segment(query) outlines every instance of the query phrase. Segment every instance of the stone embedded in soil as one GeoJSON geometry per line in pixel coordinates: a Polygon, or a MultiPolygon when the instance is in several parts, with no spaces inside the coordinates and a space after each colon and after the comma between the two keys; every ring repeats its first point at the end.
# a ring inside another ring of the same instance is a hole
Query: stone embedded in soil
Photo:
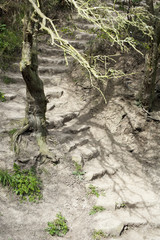
{"type": "Polygon", "coordinates": [[[92,180],[103,177],[106,174],[111,175],[116,174],[114,173],[118,170],[109,166],[107,168],[99,159],[95,159],[90,161],[86,163],[85,164],[84,169],[85,175],[85,179],[89,181],[92,180]]]}
{"type": "Polygon", "coordinates": [[[56,91],[50,90],[52,91],[46,91],[45,90],[47,99],[58,98],[60,98],[63,94],[63,90],[54,90],[56,91]]]}
{"type": "Polygon", "coordinates": [[[90,127],[86,125],[82,125],[80,126],[68,127],[67,129],[67,127],[63,129],[64,134],[65,133],[76,134],[80,132],[88,130],[90,127]]]}
{"type": "Polygon", "coordinates": [[[94,218],[94,223],[95,227],[94,228],[96,231],[101,230],[108,236],[111,236],[109,235],[116,237],[120,236],[121,232],[123,231],[124,227],[123,221],[122,221],[115,216],[110,213],[106,211],[102,212],[104,213],[98,213],[94,218]]]}
{"type": "Polygon", "coordinates": [[[88,138],[86,138],[82,139],[84,138],[80,139],[66,143],[65,146],[65,147],[68,153],[69,152],[70,152],[74,150],[79,146],[82,146],[88,143],[89,139],[88,141],[88,138]]]}
{"type": "Polygon", "coordinates": [[[70,121],[78,116],[79,112],[68,112],[68,113],[61,115],[63,114],[58,114],[55,116],[53,116],[53,119],[51,118],[52,116],[50,117],[49,122],[49,127],[48,127],[49,129],[54,128],[59,128],[63,126],[66,122],[70,121]]]}
{"type": "Polygon", "coordinates": [[[5,96],[5,98],[7,101],[15,99],[17,96],[16,94],[8,93],[6,93],[5,96]]]}
{"type": "Polygon", "coordinates": [[[80,164],[84,165],[85,163],[85,162],[89,161],[94,158],[95,158],[99,155],[99,151],[97,149],[90,145],[85,145],[83,146],[79,146],[74,150],[72,152],[72,156],[80,156],[80,164]]]}

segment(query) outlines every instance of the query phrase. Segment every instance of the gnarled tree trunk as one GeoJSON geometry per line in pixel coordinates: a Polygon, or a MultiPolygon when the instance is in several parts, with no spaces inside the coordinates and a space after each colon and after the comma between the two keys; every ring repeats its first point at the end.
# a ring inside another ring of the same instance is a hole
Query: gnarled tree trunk
{"type": "Polygon", "coordinates": [[[44,92],[43,83],[41,79],[39,78],[38,73],[38,68],[37,45],[37,24],[34,22],[32,22],[31,17],[33,17],[34,12],[27,10],[23,22],[24,26],[23,33],[23,42],[22,57],[20,65],[20,67],[22,74],[24,80],[26,84],[26,114],[25,118],[26,120],[26,124],[29,124],[29,127],[33,129],[37,133],[43,137],[47,136],[46,135],[46,118],[45,120],[46,106],[47,103],[44,92]]]}

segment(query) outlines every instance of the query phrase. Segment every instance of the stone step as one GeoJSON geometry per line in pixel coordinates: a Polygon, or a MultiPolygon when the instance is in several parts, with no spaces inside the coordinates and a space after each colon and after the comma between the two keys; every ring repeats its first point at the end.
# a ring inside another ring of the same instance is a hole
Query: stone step
{"type": "Polygon", "coordinates": [[[108,165],[107,167],[104,163],[103,163],[101,159],[97,158],[95,159],[94,159],[90,161],[85,163],[84,168],[83,167],[85,174],[85,179],[89,181],[96,180],[94,179],[101,178],[106,174],[109,176],[111,176],[115,174],[117,170],[117,169],[108,165]]]}
{"type": "Polygon", "coordinates": [[[58,74],[67,72],[69,68],[67,67],[69,66],[56,66],[52,65],[54,66],[40,66],[38,71],[40,75],[47,76],[45,75],[49,76],[48,75],[50,76],[58,74]]]}
{"type": "MultiPolygon", "coordinates": [[[[40,56],[38,57],[40,65],[44,64],[42,65],[46,64],[49,65],[47,64],[52,65],[50,64],[55,65],[67,65],[66,61],[64,57],[65,56],[58,57],[40,56]]],[[[69,63],[73,61],[73,58],[71,57],[67,57],[68,64],[69,63]]]]}
{"type": "Polygon", "coordinates": [[[78,146],[82,146],[88,143],[89,141],[89,139],[87,138],[81,138],[83,139],[78,139],[71,142],[68,142],[64,144],[67,152],[71,152],[77,148],[78,146]]]}
{"type": "Polygon", "coordinates": [[[63,130],[62,131],[67,134],[77,134],[84,131],[88,130],[90,127],[86,125],[77,125],[75,126],[67,127],[63,128],[63,130]]]}
{"type": "Polygon", "coordinates": [[[84,166],[86,162],[91,160],[92,159],[97,157],[98,155],[99,157],[99,152],[96,148],[89,144],[81,146],[79,146],[73,151],[72,152],[71,156],[73,161],[76,161],[77,158],[77,163],[82,165],[83,166],[84,166]]]}
{"type": "Polygon", "coordinates": [[[104,211],[95,215],[94,218],[94,225],[93,223],[94,228],[96,231],[101,230],[106,234],[106,236],[118,237],[121,236],[121,235],[125,229],[125,227],[129,228],[130,227],[138,227],[143,225],[144,226],[148,224],[148,222],[145,215],[146,214],[148,215],[146,211],[141,215],[135,212],[129,212],[124,210],[122,211],[116,211],[114,212],[104,211]]]}
{"type": "Polygon", "coordinates": [[[63,92],[62,88],[58,87],[54,88],[55,89],[51,88],[53,89],[45,87],[44,92],[45,90],[45,95],[48,101],[49,99],[49,101],[56,98],[60,98],[63,94],[63,92]]]}
{"type": "Polygon", "coordinates": [[[63,126],[64,126],[65,123],[70,121],[75,118],[79,115],[79,112],[67,112],[69,113],[61,114],[57,114],[52,117],[50,117],[49,122],[49,126],[48,128],[50,129],[55,128],[59,128],[63,126]]]}
{"type": "Polygon", "coordinates": [[[87,40],[87,41],[95,38],[97,35],[95,34],[84,32],[80,32],[78,30],[75,36],[75,39],[78,40],[87,40]]]}
{"type": "Polygon", "coordinates": [[[155,228],[159,228],[160,224],[160,218],[158,209],[158,205],[155,209],[145,207],[141,209],[135,209],[133,210],[129,209],[125,209],[125,208],[113,211],[107,211],[107,210],[100,213],[97,213],[94,217],[94,229],[98,231],[99,230],[101,229],[108,236],[112,236],[117,237],[121,235],[125,229],[129,229],[134,227],[138,228],[142,226],[152,226],[155,228]]]}
{"type": "Polygon", "coordinates": [[[79,50],[85,50],[87,42],[87,40],[81,40],[77,39],[79,40],[69,40],[69,43],[75,48],[79,50]]]}
{"type": "Polygon", "coordinates": [[[57,57],[57,56],[61,57],[59,56],[64,56],[64,51],[62,49],[48,46],[49,45],[41,45],[43,46],[39,46],[38,51],[40,56],[45,56],[43,57],[51,56],[49,57],[53,56],[57,57]]]}
{"type": "Polygon", "coordinates": [[[97,30],[99,28],[93,24],[86,23],[86,24],[81,23],[77,23],[76,26],[80,29],[85,30],[89,30],[89,31],[93,30],[97,30]]]}
{"type": "MultiPolygon", "coordinates": [[[[51,86],[55,86],[59,85],[62,80],[66,78],[66,76],[65,72],[63,73],[58,73],[55,75],[49,75],[49,77],[46,73],[46,75],[39,74],[39,76],[43,81],[46,84],[44,85],[51,84],[53,85],[51,86]]],[[[16,83],[19,83],[20,85],[20,83],[24,85],[24,81],[22,76],[20,72],[14,73],[16,72],[7,72],[2,76],[10,77],[8,78],[14,79],[12,80],[16,83]]]]}

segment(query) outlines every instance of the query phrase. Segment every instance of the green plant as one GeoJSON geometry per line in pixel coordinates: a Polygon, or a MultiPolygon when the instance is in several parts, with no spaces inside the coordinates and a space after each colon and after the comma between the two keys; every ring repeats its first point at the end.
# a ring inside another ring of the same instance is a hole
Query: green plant
{"type": "Polygon", "coordinates": [[[95,195],[97,197],[101,196],[100,195],[99,191],[98,190],[95,186],[91,185],[89,185],[90,192],[89,190],[88,194],[95,195]]]}
{"type": "Polygon", "coordinates": [[[72,28],[68,27],[62,27],[61,30],[61,32],[70,36],[73,36],[74,35],[74,31],[70,29],[72,28]]]}
{"type": "Polygon", "coordinates": [[[80,176],[85,174],[82,170],[82,166],[76,162],[74,162],[75,167],[75,171],[73,171],[73,175],[77,175],[80,176]]]}
{"type": "Polygon", "coordinates": [[[90,212],[89,215],[92,215],[98,213],[96,212],[101,212],[105,210],[106,209],[102,206],[93,206],[93,207],[90,212]]]}
{"type": "Polygon", "coordinates": [[[92,235],[93,239],[98,240],[100,240],[101,238],[105,238],[108,236],[101,230],[96,231],[98,230],[94,230],[93,234],[92,235]]]}
{"type": "Polygon", "coordinates": [[[5,102],[6,100],[6,99],[3,93],[0,91],[0,100],[1,102],[5,102]]]}
{"type": "Polygon", "coordinates": [[[120,203],[115,203],[115,209],[126,208],[126,203],[124,202],[120,203]]]}
{"type": "Polygon", "coordinates": [[[14,172],[12,173],[10,173],[6,170],[4,170],[0,169],[0,181],[3,186],[7,186],[11,188],[16,194],[20,196],[22,200],[36,201],[37,197],[39,199],[41,199],[42,195],[41,194],[41,182],[37,177],[33,168],[29,170],[20,170],[20,168],[18,165],[14,164],[13,169],[14,167],[14,172]]]}
{"type": "Polygon", "coordinates": [[[47,233],[48,231],[50,235],[55,236],[55,235],[61,237],[64,235],[66,235],[66,234],[69,230],[69,229],[66,223],[67,222],[65,218],[63,217],[61,213],[59,213],[56,215],[57,219],[52,222],[48,222],[48,228],[46,229],[47,233]]]}

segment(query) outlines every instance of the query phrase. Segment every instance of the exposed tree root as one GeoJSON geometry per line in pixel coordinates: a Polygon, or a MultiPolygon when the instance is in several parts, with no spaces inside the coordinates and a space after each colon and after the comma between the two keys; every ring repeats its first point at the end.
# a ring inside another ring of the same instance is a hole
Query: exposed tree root
{"type": "MultiPolygon", "coordinates": [[[[50,151],[46,142],[46,137],[43,137],[40,133],[36,133],[36,139],[39,149],[39,155],[38,155],[41,162],[41,164],[46,163],[49,161],[51,161],[53,163],[57,164],[59,161],[56,157],[54,153],[50,151]]],[[[20,149],[21,136],[30,128],[30,124],[28,124],[26,125],[20,129],[15,132],[17,133],[14,133],[12,140],[13,141],[12,146],[13,146],[13,150],[17,156],[18,156],[21,150],[20,149]]]]}
{"type": "Polygon", "coordinates": [[[46,142],[46,138],[42,136],[39,134],[37,134],[36,139],[37,137],[37,141],[39,148],[39,149],[41,156],[41,161],[42,163],[50,161],[53,163],[57,164],[60,161],[56,159],[56,155],[52,152],[50,151],[46,142]]]}
{"type": "Polygon", "coordinates": [[[15,132],[12,139],[13,140],[12,147],[13,145],[13,150],[17,155],[19,152],[19,148],[20,136],[23,134],[29,129],[30,125],[28,124],[24,126],[20,129],[15,132]]]}

